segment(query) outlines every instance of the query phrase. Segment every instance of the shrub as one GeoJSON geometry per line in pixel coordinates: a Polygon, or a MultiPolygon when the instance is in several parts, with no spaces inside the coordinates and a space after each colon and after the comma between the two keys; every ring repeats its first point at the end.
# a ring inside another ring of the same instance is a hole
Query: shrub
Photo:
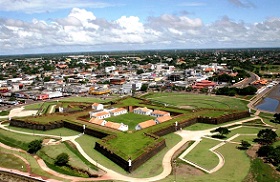
{"type": "Polygon", "coordinates": [[[66,153],[62,153],[58,155],[55,160],[55,164],[59,166],[63,166],[67,165],[67,164],[69,160],[69,155],[66,153]]]}
{"type": "Polygon", "coordinates": [[[28,152],[31,153],[35,153],[39,150],[41,149],[42,145],[42,141],[40,140],[35,140],[31,141],[28,145],[28,152]]]}

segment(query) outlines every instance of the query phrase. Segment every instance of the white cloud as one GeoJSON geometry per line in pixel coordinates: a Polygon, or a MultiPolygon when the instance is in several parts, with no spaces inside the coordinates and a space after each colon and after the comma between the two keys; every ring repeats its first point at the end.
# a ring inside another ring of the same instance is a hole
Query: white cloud
{"type": "Polygon", "coordinates": [[[253,24],[249,24],[241,21],[235,21],[227,17],[224,17],[212,23],[206,25],[198,18],[191,18],[185,15],[172,15],[166,14],[155,17],[151,17],[144,23],[136,16],[122,16],[114,21],[110,21],[96,17],[93,12],[78,8],[73,8],[65,18],[54,20],[50,22],[34,19],[30,22],[12,19],[0,19],[0,54],[15,53],[25,53],[32,52],[81,51],[86,49],[90,50],[103,49],[113,49],[168,48],[177,47],[181,48],[214,47],[226,47],[251,46],[255,47],[265,45],[276,46],[280,46],[280,18],[275,17],[267,19],[262,22],[257,22],[253,24]]]}

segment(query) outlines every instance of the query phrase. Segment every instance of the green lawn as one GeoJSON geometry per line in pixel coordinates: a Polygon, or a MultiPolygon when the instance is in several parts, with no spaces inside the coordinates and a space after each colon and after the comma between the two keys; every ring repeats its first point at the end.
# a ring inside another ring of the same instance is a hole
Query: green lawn
{"type": "Polygon", "coordinates": [[[105,101],[106,102],[110,101],[112,99],[107,99],[105,100],[100,98],[94,97],[81,97],[77,96],[79,97],[70,97],[62,99],[59,101],[72,102],[79,102],[94,103],[100,103],[105,101]]]}
{"type": "Polygon", "coordinates": [[[231,130],[231,132],[225,136],[228,138],[229,138],[235,135],[236,134],[256,134],[261,130],[265,128],[259,127],[251,127],[243,126],[243,127],[231,130]]]}
{"type": "Polygon", "coordinates": [[[106,120],[119,123],[123,123],[129,126],[129,130],[134,130],[136,126],[138,123],[152,119],[155,119],[155,117],[148,116],[144,115],[142,115],[131,113],[126,113],[128,114],[118,115],[120,116],[111,117],[106,120]]]}
{"type": "MultiPolygon", "coordinates": [[[[246,152],[241,150],[236,149],[237,145],[231,144],[228,143],[218,149],[219,152],[224,156],[225,160],[225,164],[221,169],[214,173],[210,174],[205,174],[195,175],[186,173],[182,174],[176,176],[178,182],[185,182],[183,181],[192,182],[205,182],[203,181],[212,182],[241,182],[245,178],[249,171],[250,165],[250,160],[247,156],[246,152]]],[[[163,182],[167,182],[174,181],[174,175],[172,175],[174,174],[170,175],[165,179],[159,181],[163,182]]],[[[203,159],[207,160],[207,157],[203,159]]]]}
{"type": "Polygon", "coordinates": [[[212,96],[200,94],[180,93],[153,93],[155,94],[150,94],[146,96],[144,96],[148,99],[150,99],[176,106],[188,106],[196,108],[209,108],[214,109],[212,108],[223,109],[228,109],[243,110],[248,109],[246,105],[248,102],[238,99],[229,97],[217,96],[212,96]]]}
{"type": "Polygon", "coordinates": [[[36,133],[52,135],[61,136],[71,136],[78,135],[79,133],[79,132],[66,128],[60,128],[44,131],[39,130],[35,130],[24,128],[9,126],[6,127],[13,130],[14,130],[30,133],[36,133]]]}
{"type": "Polygon", "coordinates": [[[44,146],[41,150],[41,152],[45,153],[47,156],[54,160],[55,160],[56,157],[63,152],[68,154],[69,156],[69,164],[74,167],[81,169],[87,170],[89,169],[91,173],[96,173],[96,170],[89,167],[78,157],[68,148],[66,146],[64,143],[62,143],[58,145],[44,146]]]}
{"type": "Polygon", "coordinates": [[[245,135],[241,135],[237,137],[230,141],[237,142],[241,142],[243,140],[249,142],[250,144],[254,144],[253,140],[258,136],[251,136],[245,135]]]}
{"type": "Polygon", "coordinates": [[[0,155],[1,157],[0,162],[0,166],[6,168],[12,169],[16,169],[24,172],[27,172],[27,170],[25,162],[21,159],[14,155],[9,153],[5,153],[1,152],[1,148],[0,150],[0,155]]]}
{"type": "Polygon", "coordinates": [[[209,149],[215,146],[221,142],[219,141],[209,139],[203,138],[203,140],[192,150],[183,158],[197,164],[200,166],[209,170],[213,169],[217,164],[218,166],[219,161],[218,157],[212,152],[209,149]]]}
{"type": "Polygon", "coordinates": [[[41,103],[37,103],[29,105],[24,106],[24,109],[27,110],[37,110],[41,108],[41,106],[45,103],[43,102],[39,102],[41,103]]]}

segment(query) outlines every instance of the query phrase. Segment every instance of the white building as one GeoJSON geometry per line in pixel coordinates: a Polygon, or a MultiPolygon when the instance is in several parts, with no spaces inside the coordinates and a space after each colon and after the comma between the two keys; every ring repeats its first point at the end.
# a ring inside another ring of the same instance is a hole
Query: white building
{"type": "Polygon", "coordinates": [[[108,112],[112,115],[110,116],[116,116],[120,115],[125,114],[127,113],[127,109],[121,108],[116,108],[111,110],[108,112]]]}
{"type": "Polygon", "coordinates": [[[92,109],[98,111],[105,109],[104,108],[103,104],[98,103],[94,103],[93,105],[92,103],[92,109]]]}
{"type": "Polygon", "coordinates": [[[139,108],[137,108],[132,111],[136,114],[145,115],[149,115],[154,111],[145,107],[143,108],[137,107],[139,108]]]}
{"type": "Polygon", "coordinates": [[[165,111],[155,110],[149,115],[157,118],[159,117],[166,116],[170,116],[170,113],[165,111]]]}
{"type": "Polygon", "coordinates": [[[102,111],[98,112],[94,112],[96,113],[92,112],[88,113],[90,114],[90,118],[94,118],[92,117],[96,118],[101,119],[109,118],[111,116],[109,112],[105,111],[102,111]]]}

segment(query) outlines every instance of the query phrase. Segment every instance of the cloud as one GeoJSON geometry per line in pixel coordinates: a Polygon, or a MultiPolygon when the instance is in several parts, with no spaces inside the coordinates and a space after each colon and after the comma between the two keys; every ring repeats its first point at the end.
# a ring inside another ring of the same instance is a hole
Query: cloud
{"type": "Polygon", "coordinates": [[[228,0],[230,3],[238,7],[247,8],[255,8],[256,7],[253,3],[248,0],[228,0]]]}
{"type": "Polygon", "coordinates": [[[272,17],[260,22],[252,23],[248,23],[241,21],[236,21],[226,16],[208,24],[204,24],[200,18],[191,18],[186,15],[176,15],[166,14],[150,17],[143,23],[140,18],[136,16],[122,16],[115,20],[109,21],[95,16],[93,12],[79,8],[73,8],[66,17],[50,21],[46,21],[34,19],[30,22],[26,21],[11,19],[0,18],[0,54],[31,53],[42,52],[83,51],[87,50],[91,51],[95,50],[138,49],[163,48],[185,48],[230,47],[259,47],[264,45],[268,45],[274,47],[280,46],[280,18],[276,17],[272,17]]]}
{"type": "Polygon", "coordinates": [[[33,0],[1,0],[0,3],[1,11],[18,11],[26,13],[39,13],[50,12],[58,10],[67,9],[72,9],[73,7],[84,8],[104,8],[114,6],[113,4],[105,3],[107,2],[84,0],[33,0]]]}

